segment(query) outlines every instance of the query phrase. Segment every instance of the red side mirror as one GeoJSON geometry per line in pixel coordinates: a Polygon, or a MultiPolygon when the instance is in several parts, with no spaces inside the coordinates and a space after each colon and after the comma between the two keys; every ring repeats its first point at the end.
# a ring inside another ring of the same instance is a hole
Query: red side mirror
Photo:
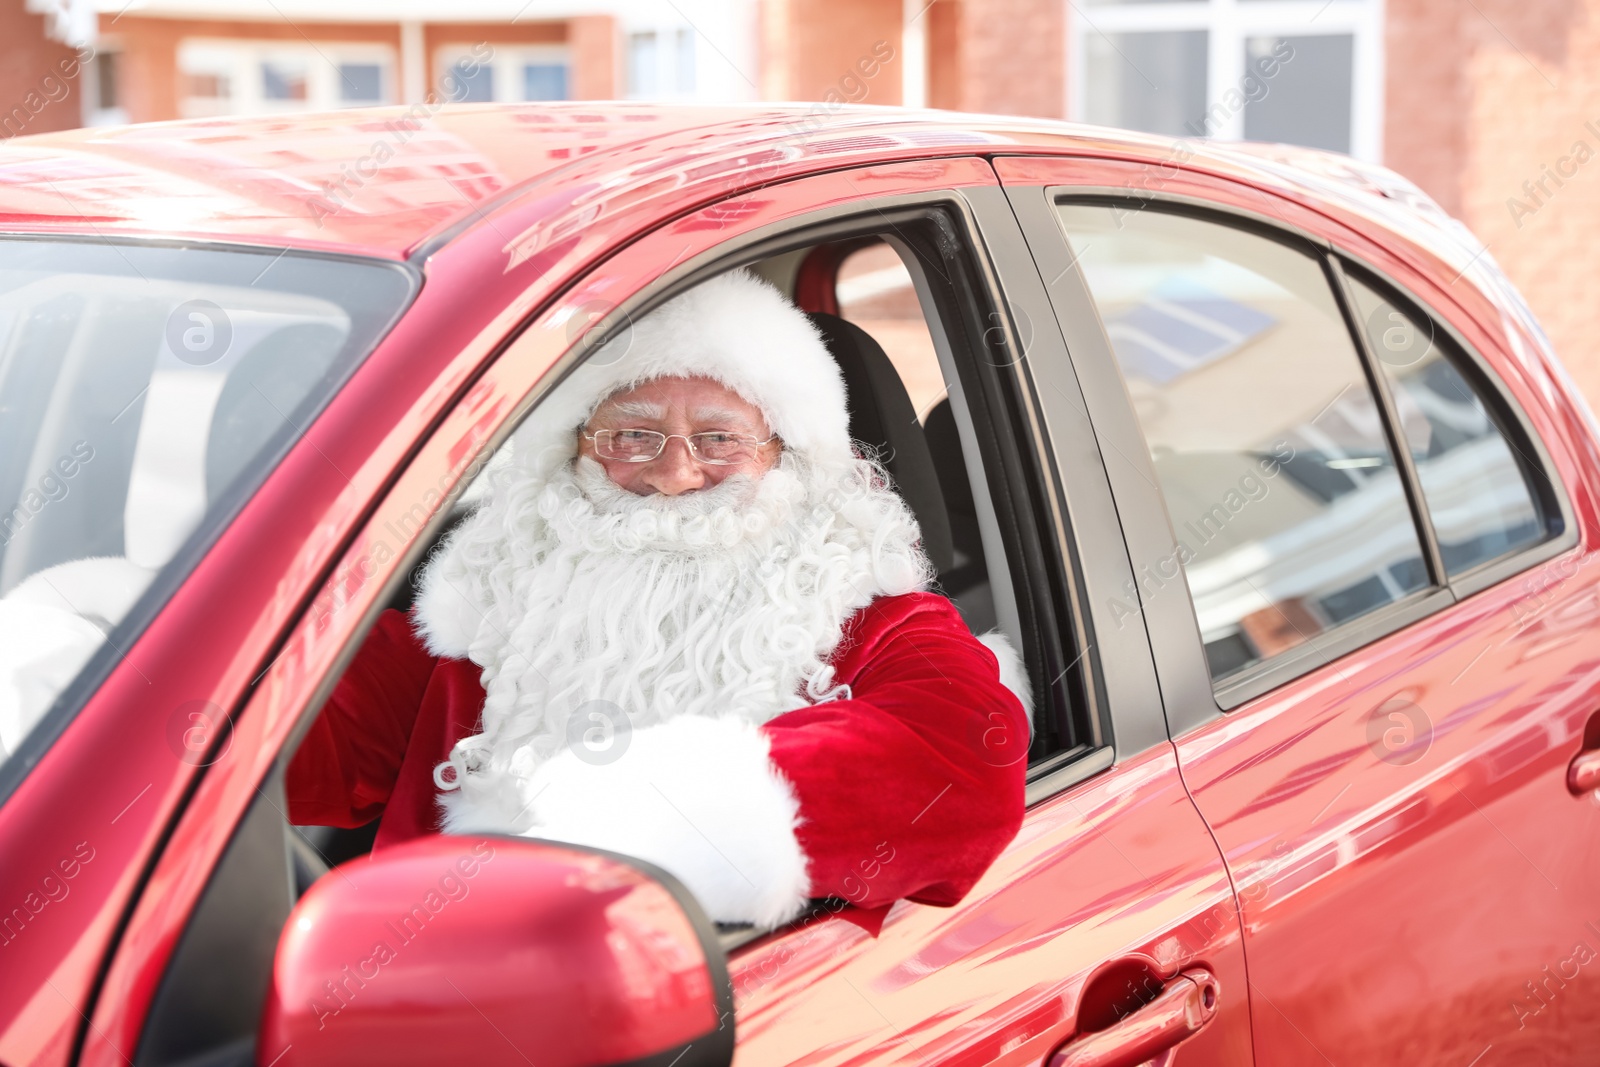
{"type": "Polygon", "coordinates": [[[713,928],[687,892],[667,874],[618,856],[516,838],[439,836],[420,839],[335,869],[316,883],[295,907],[280,938],[255,1057],[259,1066],[457,1064],[580,1067],[616,1064],[728,1065],[733,1051],[732,994],[726,964],[713,928]]]}

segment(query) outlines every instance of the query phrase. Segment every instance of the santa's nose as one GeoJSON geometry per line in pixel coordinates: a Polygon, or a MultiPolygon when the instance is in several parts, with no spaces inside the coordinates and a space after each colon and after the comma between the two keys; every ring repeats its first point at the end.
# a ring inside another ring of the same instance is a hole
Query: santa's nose
{"type": "Polygon", "coordinates": [[[709,478],[704,469],[691,455],[687,441],[679,437],[673,437],[667,441],[664,451],[641,475],[640,479],[652,490],[666,495],[673,496],[705,487],[709,478]]]}

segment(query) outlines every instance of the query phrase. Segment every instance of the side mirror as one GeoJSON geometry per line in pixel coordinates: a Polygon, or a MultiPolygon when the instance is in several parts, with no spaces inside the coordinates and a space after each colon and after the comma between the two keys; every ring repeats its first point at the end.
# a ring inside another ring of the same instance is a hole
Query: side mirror
{"type": "Polygon", "coordinates": [[[731,982],[715,930],[685,889],[665,872],[617,855],[516,838],[436,836],[422,838],[340,867],[321,878],[294,907],[279,941],[255,1055],[259,1067],[291,1067],[468,1063],[481,1066],[592,1067],[615,1064],[727,1067],[734,1045],[731,982]]]}

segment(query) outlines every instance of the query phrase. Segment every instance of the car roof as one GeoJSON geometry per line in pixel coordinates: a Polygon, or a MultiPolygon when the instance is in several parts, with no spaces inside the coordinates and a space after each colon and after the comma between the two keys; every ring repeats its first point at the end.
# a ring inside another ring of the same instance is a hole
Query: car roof
{"type": "MultiPolygon", "coordinates": [[[[1450,221],[1411,183],[1379,167],[1312,150],[1181,140],[1047,120],[827,104],[707,106],[569,102],[528,104],[426,104],[288,115],[219,118],[84,129],[10,139],[0,149],[0,232],[229,241],[400,258],[434,247],[510,198],[549,196],[553,212],[571,206],[562,186],[583,185],[586,196],[642,174],[692,187],[698,162],[748,151],[753,185],[811,171],[886,160],[974,154],[1043,153],[1124,157],[1163,167],[1178,160],[1288,193],[1313,204],[1333,199],[1375,220],[1402,209],[1384,224],[1414,229],[1420,218],[1434,231],[1450,230],[1450,221]]],[[[730,194],[725,165],[716,176],[730,194]]]]}

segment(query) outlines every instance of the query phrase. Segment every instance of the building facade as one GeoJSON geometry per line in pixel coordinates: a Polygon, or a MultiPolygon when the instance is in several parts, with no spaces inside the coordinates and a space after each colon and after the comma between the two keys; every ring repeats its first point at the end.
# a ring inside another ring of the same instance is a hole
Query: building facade
{"type": "Polygon", "coordinates": [[[903,0],[395,0],[380,6],[365,0],[0,0],[0,137],[85,125],[447,99],[474,101],[631,98],[706,101],[792,100],[918,106],[1072,119],[1171,135],[1284,141],[1345,152],[1392,167],[1413,180],[1476,232],[1528,298],[1585,393],[1600,402],[1600,302],[1582,292],[1600,258],[1591,241],[1600,213],[1600,54],[1600,0],[903,0]]]}

